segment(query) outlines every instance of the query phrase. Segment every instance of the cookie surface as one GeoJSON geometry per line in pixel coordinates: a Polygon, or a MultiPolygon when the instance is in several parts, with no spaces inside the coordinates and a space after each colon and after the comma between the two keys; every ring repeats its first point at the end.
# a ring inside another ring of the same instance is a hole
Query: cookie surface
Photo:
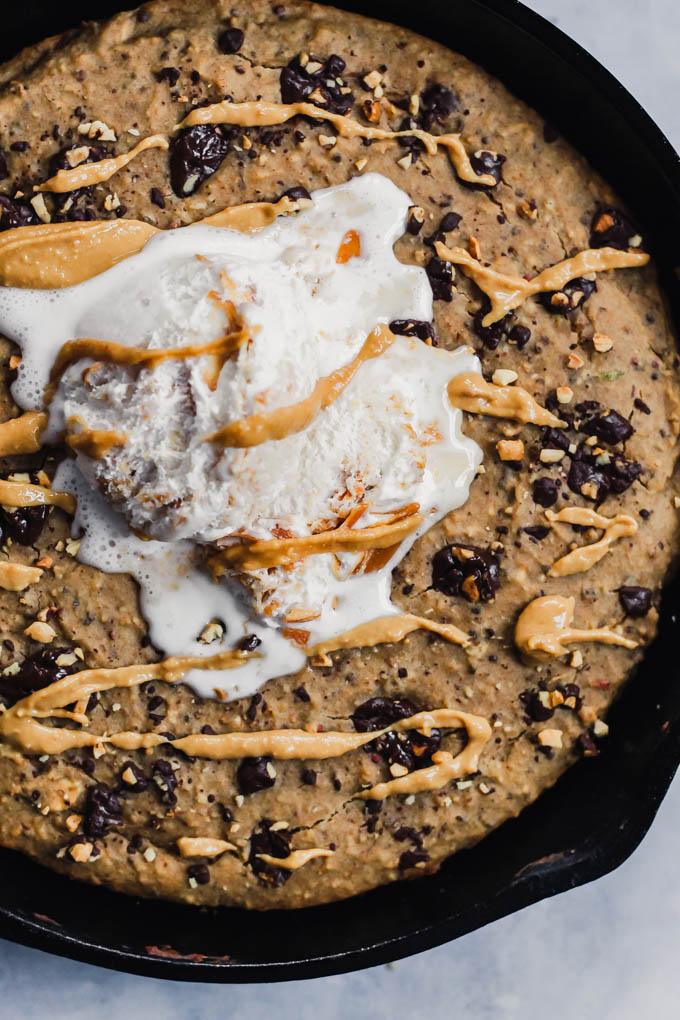
{"type": "MultiPolygon", "coordinates": [[[[674,336],[653,268],[616,270],[565,290],[555,304],[529,298],[501,323],[482,328],[483,293],[460,269],[449,277],[435,257],[434,242],[464,247],[502,273],[526,278],[604,240],[617,249],[636,239],[612,192],[583,159],[484,71],[448,50],[404,30],[312,4],[253,4],[236,12],[212,3],[168,3],[160,1],[57,43],[28,50],[13,62],[0,95],[5,196],[28,195],[60,167],[60,154],[83,141],[78,127],[99,121],[115,133],[107,154],[126,152],[147,135],[167,135],[192,108],[222,101],[297,101],[310,83],[299,55],[321,66],[322,109],[338,109],[365,124],[459,133],[481,169],[500,178],[493,190],[460,183],[445,153],[427,154],[414,138],[396,142],[337,137],[325,122],[297,116],[283,125],[237,131],[215,172],[199,160],[199,185],[183,194],[187,178],[173,150],[149,149],[104,183],[73,196],[71,206],[48,195],[47,216],[139,219],[162,229],[187,224],[235,204],[274,200],[294,186],[314,191],[371,171],[392,179],[424,213],[422,227],[396,244],[400,260],[428,267],[435,297],[435,340],[441,348],[475,347],[487,380],[504,371],[571,426],[562,432],[467,414],[464,431],[482,447],[485,462],[466,503],[421,538],[393,574],[393,601],[405,611],[458,627],[473,637],[465,651],[423,631],[396,642],[332,653],[332,664],[268,682],[254,698],[230,702],[200,699],[187,687],[154,680],[134,689],[104,691],[86,707],[92,733],[121,730],[168,735],[279,730],[371,732],[420,711],[452,708],[487,719],[493,731],[475,770],[439,789],[366,802],[356,793],[430,764],[437,751],[460,752],[466,741],[462,729],[380,736],[371,745],[325,760],[208,760],[161,745],[146,752],[98,747],[42,756],[0,745],[0,841],[74,877],[138,895],[265,909],[326,902],[435,869],[443,859],[518,813],[583,753],[595,753],[607,710],[655,632],[655,601],[677,547],[677,511],[672,500],[679,394],[674,336]],[[634,651],[590,642],[546,664],[524,663],[513,640],[518,614],[545,594],[575,598],[575,628],[610,627],[639,645],[634,651]],[[638,530],[613,542],[606,556],[585,572],[551,578],[548,568],[570,550],[602,536],[545,516],[574,506],[633,517],[638,530]],[[229,851],[181,856],[182,838],[229,842],[229,851]],[[306,848],[331,852],[293,871],[270,862],[306,848]],[[324,84],[334,54],[346,63],[341,75],[349,93],[324,84]]],[[[155,662],[132,579],[104,574],[78,563],[67,515],[54,508],[47,514],[3,511],[3,538],[11,561],[42,566],[42,578],[22,592],[0,591],[1,692],[7,706],[58,677],[77,668],[155,662]],[[23,633],[41,614],[58,635],[46,648],[23,633]]],[[[5,459],[4,473],[52,471],[64,450],[5,459]]],[[[9,394],[16,350],[3,343],[2,419],[19,413],[9,394]]],[[[2,228],[36,211],[20,199],[2,205],[2,228]]]]}

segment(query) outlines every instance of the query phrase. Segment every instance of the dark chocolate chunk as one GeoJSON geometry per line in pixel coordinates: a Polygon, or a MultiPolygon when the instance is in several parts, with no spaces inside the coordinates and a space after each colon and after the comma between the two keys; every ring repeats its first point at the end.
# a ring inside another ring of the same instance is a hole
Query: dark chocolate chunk
{"type": "Polygon", "coordinates": [[[94,839],[102,837],[110,827],[122,824],[123,819],[121,801],[116,791],[102,783],[98,783],[89,789],[83,816],[83,831],[89,838],[94,839]]]}
{"type": "Polygon", "coordinates": [[[483,321],[491,308],[490,301],[485,296],[481,307],[474,317],[473,326],[475,333],[489,350],[496,350],[502,341],[509,336],[514,318],[513,314],[509,313],[501,319],[487,326],[483,326],[483,321]]]}
{"type": "Polygon", "coordinates": [[[647,404],[640,398],[634,398],[634,407],[638,410],[647,415],[651,415],[651,410],[647,404]]]}
{"type": "Polygon", "coordinates": [[[558,490],[554,481],[547,477],[540,477],[534,481],[532,488],[534,502],[545,508],[553,506],[557,500],[558,496],[558,490]]]}
{"type": "Polygon", "coordinates": [[[0,529],[3,536],[9,537],[14,541],[25,546],[33,545],[39,538],[48,515],[50,509],[46,504],[26,507],[21,507],[14,510],[6,510],[0,507],[0,529]]]}
{"type": "Polygon", "coordinates": [[[520,351],[527,345],[531,337],[531,330],[527,327],[518,323],[510,329],[507,335],[509,341],[515,344],[520,351]]]}
{"type": "Polygon", "coordinates": [[[449,117],[459,108],[460,102],[459,96],[448,87],[440,83],[434,83],[426,88],[421,94],[418,118],[419,122],[425,130],[430,131],[435,124],[444,124],[449,117]]]}
{"type": "Polygon", "coordinates": [[[174,87],[178,82],[180,75],[180,70],[176,67],[168,66],[161,69],[156,75],[158,81],[166,81],[170,87],[174,87]]]}
{"type": "Polygon", "coordinates": [[[218,38],[218,48],[222,54],[228,55],[237,53],[242,47],[244,40],[244,33],[241,29],[234,27],[230,27],[223,31],[218,38]]]}
{"type": "Polygon", "coordinates": [[[400,857],[398,866],[400,870],[406,870],[415,867],[417,864],[428,861],[430,858],[428,852],[421,848],[415,848],[403,852],[400,857]]]}
{"type": "Polygon", "coordinates": [[[167,701],[159,695],[155,695],[150,698],[147,706],[147,710],[150,718],[155,725],[160,722],[167,716],[167,701]]]}
{"type": "Polygon", "coordinates": [[[500,584],[499,561],[492,552],[473,545],[461,544],[447,545],[435,554],[432,565],[432,586],[437,590],[449,596],[463,595],[469,602],[484,601],[492,601],[500,584]]]}
{"type": "Polygon", "coordinates": [[[568,453],[570,445],[570,441],[564,430],[551,427],[547,427],[542,430],[541,437],[541,441],[544,448],[561,450],[568,453]]]}
{"type": "Polygon", "coordinates": [[[565,285],[560,291],[548,292],[538,295],[538,299],[550,313],[564,315],[580,307],[597,289],[596,281],[578,277],[565,285]]]}
{"type": "Polygon", "coordinates": [[[430,322],[412,319],[410,320],[393,320],[389,325],[390,330],[397,335],[407,337],[417,337],[423,341],[433,341],[435,337],[434,328],[430,322]]]}
{"type": "Polygon", "coordinates": [[[301,185],[297,185],[284,192],[281,197],[287,197],[292,201],[303,199],[311,200],[311,196],[308,190],[301,185]]]}
{"type": "Polygon", "coordinates": [[[478,176],[491,175],[498,184],[501,180],[502,166],[506,160],[506,156],[486,150],[480,150],[470,157],[470,163],[473,169],[478,176]]]}
{"type": "Polygon", "coordinates": [[[611,247],[627,251],[631,245],[631,240],[639,233],[630,220],[624,213],[614,207],[608,206],[599,206],[595,213],[591,224],[590,243],[591,248],[611,247]]]}
{"type": "Polygon", "coordinates": [[[275,887],[279,887],[286,883],[291,876],[291,872],[283,868],[277,867],[262,860],[259,855],[265,855],[273,857],[284,858],[289,855],[291,834],[286,830],[271,831],[271,821],[263,818],[251,834],[248,863],[259,879],[263,884],[275,887]]]}
{"type": "Polygon", "coordinates": [[[303,784],[311,786],[316,785],[317,779],[317,774],[315,770],[307,768],[302,770],[301,776],[303,784]]]}
{"type": "Polygon", "coordinates": [[[453,277],[451,264],[442,260],[436,256],[433,256],[425,267],[432,290],[434,299],[450,302],[452,298],[453,277]]]}
{"type": "Polygon", "coordinates": [[[177,797],[175,792],[177,784],[175,772],[170,763],[163,759],[159,759],[154,763],[152,771],[152,779],[158,790],[161,799],[165,804],[172,805],[177,804],[177,797]]]}
{"type": "Polygon", "coordinates": [[[203,863],[199,863],[188,866],[187,870],[187,878],[194,881],[198,885],[204,885],[210,883],[210,873],[207,865],[203,863]]]}
{"type": "Polygon", "coordinates": [[[164,209],[166,204],[165,202],[165,198],[161,190],[157,187],[152,187],[150,191],[150,197],[152,202],[157,206],[164,209]]]}
{"type": "Polygon", "coordinates": [[[79,667],[78,659],[72,666],[57,665],[57,660],[63,655],[68,655],[73,649],[61,647],[51,647],[42,649],[28,657],[21,663],[18,672],[10,675],[0,674],[0,696],[6,704],[10,706],[30,694],[51,684],[76,671],[79,667]]]}
{"type": "Polygon", "coordinates": [[[300,685],[299,687],[293,690],[293,694],[296,699],[300,701],[305,703],[309,703],[311,699],[309,694],[304,686],[300,685]]]}
{"type": "Polygon", "coordinates": [[[18,227],[37,224],[39,221],[31,205],[8,197],[4,195],[0,195],[0,230],[12,229],[18,227]]]}
{"type": "Polygon", "coordinates": [[[229,144],[223,133],[213,126],[205,124],[192,126],[180,133],[171,148],[170,161],[170,175],[172,188],[176,195],[183,197],[194,193],[205,180],[215,173],[227,155],[229,144]]]}
{"type": "Polygon", "coordinates": [[[262,641],[256,634],[251,634],[246,636],[240,641],[239,646],[240,650],[248,652],[254,651],[256,649],[261,645],[262,641]]]}
{"type": "Polygon", "coordinates": [[[357,707],[351,717],[355,729],[360,732],[369,732],[387,727],[399,720],[415,715],[417,710],[414,704],[406,699],[393,699],[385,697],[375,697],[364,702],[357,707]]]}
{"type": "Polygon", "coordinates": [[[534,541],[541,541],[545,539],[550,532],[550,528],[542,525],[535,525],[533,526],[528,526],[521,529],[524,532],[530,536],[534,541]]]}
{"type": "Polygon", "coordinates": [[[280,77],[281,96],[283,103],[310,102],[325,110],[342,115],[346,114],[354,103],[353,94],[341,91],[347,86],[339,84],[337,80],[345,66],[344,60],[336,55],[331,55],[325,62],[312,58],[307,62],[313,66],[321,62],[321,67],[311,72],[301,65],[299,57],[295,57],[281,72],[280,77]]]}
{"type": "Polygon", "coordinates": [[[422,211],[417,207],[411,207],[408,216],[406,229],[409,234],[416,237],[420,232],[423,226],[424,222],[422,211]],[[418,208],[418,213],[414,212],[418,208]]]}
{"type": "Polygon", "coordinates": [[[603,414],[581,423],[579,430],[588,435],[594,435],[602,442],[613,445],[625,442],[632,436],[635,430],[628,420],[617,411],[612,409],[603,414]]]}
{"type": "Polygon", "coordinates": [[[123,763],[119,774],[121,786],[121,790],[134,793],[141,792],[147,789],[149,784],[149,780],[144,772],[137,764],[130,760],[128,760],[123,763]],[[131,775],[135,782],[133,783],[127,782],[131,775]],[[127,773],[127,778],[123,779],[124,773],[127,773]]]}
{"type": "Polygon", "coordinates": [[[633,618],[645,617],[651,608],[652,602],[652,591],[648,588],[640,586],[624,586],[618,590],[619,601],[627,616],[633,618]]]}
{"type": "Polygon", "coordinates": [[[276,776],[270,776],[269,767],[274,771],[271,756],[254,757],[244,758],[237,769],[236,778],[238,789],[241,794],[248,796],[273,786],[276,781],[276,776]]]}

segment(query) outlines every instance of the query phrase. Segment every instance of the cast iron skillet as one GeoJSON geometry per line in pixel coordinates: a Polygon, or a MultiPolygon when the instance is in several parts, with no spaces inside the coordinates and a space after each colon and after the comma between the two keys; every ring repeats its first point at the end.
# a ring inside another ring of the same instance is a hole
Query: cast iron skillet
{"type": "MultiPolygon", "coordinates": [[[[665,591],[659,637],[648,652],[636,678],[611,713],[611,735],[599,756],[581,761],[518,819],[506,824],[475,848],[455,856],[434,876],[386,887],[349,901],[298,913],[272,912],[264,915],[237,910],[206,912],[165,903],[133,900],[62,878],[10,851],[0,851],[0,936],[72,958],[145,975],[205,982],[255,982],[309,978],[380,964],[441,944],[538,900],[592,880],[615,868],[633,852],[647,831],[680,761],[680,687],[677,662],[677,615],[680,608],[680,584],[677,579],[665,591]]],[[[341,6],[398,23],[447,44],[482,64],[559,128],[615,186],[642,223],[673,305],[678,306],[680,288],[671,271],[679,260],[676,250],[680,229],[680,166],[676,152],[638,104],[607,71],[559,30],[514,0],[340,0],[341,6]]],[[[43,0],[28,0],[5,11],[0,57],[9,57],[22,46],[77,24],[80,19],[106,16],[121,7],[121,0],[84,0],[56,6],[43,0]]]]}

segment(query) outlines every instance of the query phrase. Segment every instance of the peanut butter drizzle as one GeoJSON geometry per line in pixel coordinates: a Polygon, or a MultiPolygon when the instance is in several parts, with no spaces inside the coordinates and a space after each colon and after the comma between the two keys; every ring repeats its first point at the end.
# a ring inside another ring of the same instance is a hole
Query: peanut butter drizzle
{"type": "Polygon", "coordinates": [[[600,540],[580,548],[574,549],[554,563],[548,572],[551,577],[565,576],[586,571],[600,561],[607,553],[611,544],[620,538],[633,536],[639,528],[635,518],[625,514],[618,514],[612,518],[605,517],[588,508],[582,507],[566,507],[556,513],[546,509],[546,516],[551,525],[558,523],[573,524],[601,529],[605,532],[600,540]]]}
{"type": "Polygon", "coordinates": [[[119,220],[64,223],[51,223],[15,228],[0,234],[0,285],[12,287],[43,289],[57,289],[75,285],[102,273],[118,262],[141,251],[149,239],[158,232],[156,228],[141,221],[121,219],[119,220]]]}
{"type": "Polygon", "coordinates": [[[460,266],[465,274],[472,279],[490,300],[491,308],[481,322],[485,327],[497,322],[522,304],[526,298],[542,292],[559,291],[569,282],[586,274],[617,269],[643,266],[649,262],[649,254],[642,252],[627,252],[612,248],[588,249],[545,270],[529,280],[503,274],[484,265],[461,247],[449,248],[441,242],[436,242],[435,247],[439,258],[460,266]]]}
{"type": "Polygon", "coordinates": [[[332,123],[341,137],[352,138],[357,137],[376,140],[391,140],[406,136],[414,137],[421,141],[429,155],[436,155],[439,146],[444,147],[459,178],[465,181],[494,187],[498,181],[489,174],[479,175],[475,173],[459,134],[434,135],[417,128],[401,131],[390,131],[361,124],[347,116],[333,113],[311,103],[303,102],[288,104],[260,101],[233,103],[225,101],[219,103],[193,110],[177,127],[181,128],[201,124],[226,124],[243,127],[264,126],[283,124],[295,116],[300,115],[332,123]]]}
{"type": "Polygon", "coordinates": [[[341,649],[366,647],[384,643],[395,643],[401,641],[409,634],[418,630],[426,630],[439,635],[452,643],[466,647],[470,641],[469,636],[451,624],[443,624],[411,614],[381,617],[356,627],[336,637],[314,645],[306,651],[307,656],[313,659],[315,664],[327,666],[333,664],[328,653],[341,649]]]}
{"type": "Polygon", "coordinates": [[[41,505],[53,505],[59,507],[69,514],[74,514],[76,507],[76,500],[71,494],[64,492],[57,492],[45,487],[22,482],[16,482],[0,479],[0,504],[11,507],[27,507],[41,505]]]}
{"type": "Polygon", "coordinates": [[[318,858],[328,858],[333,856],[334,852],[330,849],[316,848],[311,848],[307,849],[301,849],[292,851],[289,855],[283,858],[279,858],[268,854],[257,854],[256,856],[267,864],[280,868],[291,871],[299,869],[313,859],[318,858]]]}
{"type": "Polygon", "coordinates": [[[41,435],[47,424],[48,416],[44,412],[36,411],[29,411],[17,417],[6,421],[0,424],[0,456],[31,453],[37,452],[41,447],[41,435]]]}
{"type": "Polygon", "coordinates": [[[110,430],[92,429],[82,426],[79,432],[69,433],[65,437],[66,444],[73,450],[95,460],[103,459],[111,449],[124,446],[128,438],[128,434],[119,430],[110,430]]]}
{"type": "Polygon", "coordinates": [[[592,641],[617,645],[630,649],[636,648],[638,643],[606,628],[580,630],[571,628],[574,614],[575,598],[556,595],[538,597],[528,604],[518,618],[515,630],[515,644],[527,660],[539,663],[559,657],[569,651],[563,645],[578,642],[592,641]]]}
{"type": "Polygon", "coordinates": [[[237,847],[231,843],[221,839],[209,837],[181,837],[177,839],[177,846],[181,857],[209,857],[213,858],[219,856],[227,851],[237,851],[237,847]]]}
{"type": "MultiPolygon", "coordinates": [[[[16,228],[0,233],[0,285],[13,287],[43,289],[58,289],[75,285],[102,273],[117,263],[140,252],[151,238],[162,231],[150,224],[132,219],[94,221],[83,223],[51,223],[16,228]]],[[[307,199],[292,200],[285,196],[277,202],[248,203],[228,208],[191,224],[234,229],[244,233],[253,233],[271,224],[279,216],[294,212],[313,204],[307,199]]]]}
{"type": "Polygon", "coordinates": [[[0,588],[10,591],[17,592],[23,591],[29,586],[37,582],[42,575],[43,570],[39,568],[12,562],[0,561],[0,588]]]}
{"type": "Polygon", "coordinates": [[[118,688],[131,688],[152,680],[159,680],[169,683],[179,682],[192,668],[211,670],[237,668],[253,655],[236,649],[209,657],[174,657],[155,663],[113,668],[96,668],[75,673],[31,694],[0,714],[0,738],[24,753],[57,754],[73,748],[107,744],[127,750],[134,750],[153,747],[167,742],[160,734],[126,731],[105,735],[46,726],[36,720],[50,716],[63,717],[65,706],[81,701],[86,703],[91,694],[118,688]]]}
{"type": "Polygon", "coordinates": [[[482,414],[542,426],[547,425],[558,428],[565,428],[565,423],[539,404],[526,390],[517,386],[502,386],[487,382],[479,373],[463,373],[453,378],[449,383],[447,388],[449,399],[452,405],[470,413],[482,414]]]}
{"type": "Polygon", "coordinates": [[[249,571],[290,564],[308,556],[336,552],[362,552],[367,549],[380,549],[402,540],[418,527],[424,518],[422,514],[415,513],[394,523],[374,525],[360,530],[342,525],[333,530],[312,535],[285,539],[261,540],[231,545],[209,556],[207,562],[215,578],[222,576],[227,569],[232,568],[249,571]]]}
{"type": "Polygon", "coordinates": [[[303,430],[308,427],[318,414],[330,406],[341,394],[351,381],[359,368],[365,361],[378,357],[396,340],[394,335],[385,325],[379,325],[369,335],[358,354],[348,364],[319,380],[311,394],[297,403],[268,412],[259,413],[229,424],[203,439],[226,447],[244,448],[255,446],[270,440],[279,440],[303,430]]]}
{"type": "Polygon", "coordinates": [[[121,366],[153,369],[156,365],[166,360],[213,355],[226,356],[236,352],[251,334],[245,330],[239,330],[204,344],[193,344],[176,348],[145,348],[133,347],[111,341],[104,341],[93,338],[82,338],[66,342],[61,348],[50,371],[50,378],[45,390],[45,403],[49,404],[57,391],[60,379],[66,370],[73,364],[83,359],[107,362],[121,366]]]}
{"type": "Polygon", "coordinates": [[[83,163],[71,169],[61,169],[52,177],[34,189],[40,192],[63,193],[94,185],[108,181],[116,173],[127,165],[136,157],[148,149],[154,148],[169,149],[169,143],[163,135],[155,134],[143,139],[129,151],[118,156],[89,163],[83,163]]]}
{"type": "Polygon", "coordinates": [[[449,726],[461,724],[467,729],[468,741],[464,749],[456,757],[445,751],[439,751],[432,755],[433,765],[410,773],[408,775],[378,784],[357,794],[358,798],[370,800],[382,800],[389,796],[397,794],[410,794],[441,789],[454,779],[477,771],[480,754],[492,734],[491,726],[485,718],[466,713],[452,711],[449,717],[449,726]]]}

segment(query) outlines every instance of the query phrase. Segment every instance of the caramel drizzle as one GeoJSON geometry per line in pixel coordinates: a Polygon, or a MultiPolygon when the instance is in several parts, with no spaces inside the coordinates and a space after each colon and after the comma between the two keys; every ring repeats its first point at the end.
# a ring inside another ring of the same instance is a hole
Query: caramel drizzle
{"type": "Polygon", "coordinates": [[[338,552],[362,552],[367,549],[381,549],[401,541],[415,530],[425,518],[419,513],[413,513],[404,519],[390,523],[375,525],[361,529],[350,528],[344,524],[333,530],[311,535],[285,539],[259,540],[230,545],[209,556],[207,562],[215,578],[221,577],[228,568],[237,568],[244,571],[250,571],[291,564],[307,556],[338,552]]]}
{"type": "Polygon", "coordinates": [[[249,331],[241,329],[204,344],[193,344],[176,348],[143,348],[127,346],[118,342],[100,340],[93,338],[82,338],[66,342],[60,350],[51,369],[49,381],[45,390],[45,402],[49,404],[57,391],[60,380],[66,370],[72,365],[83,359],[108,362],[119,366],[152,369],[165,360],[195,357],[206,355],[226,357],[236,352],[250,336],[249,331]]]}
{"type": "Polygon", "coordinates": [[[630,649],[637,647],[638,643],[606,628],[587,629],[583,630],[571,628],[575,605],[575,598],[556,595],[538,597],[528,604],[518,618],[515,630],[515,644],[527,660],[539,663],[562,656],[568,651],[563,645],[579,642],[591,641],[617,645],[630,649]]]}
{"type": "Polygon", "coordinates": [[[302,867],[310,861],[317,858],[328,858],[334,856],[334,851],[328,849],[318,848],[310,848],[308,849],[301,849],[292,851],[289,855],[283,858],[276,857],[268,854],[257,854],[256,856],[264,862],[269,865],[291,871],[297,870],[302,867]]]}
{"type": "Polygon", "coordinates": [[[319,413],[325,410],[341,395],[363,363],[379,356],[391,346],[395,339],[394,335],[385,325],[379,325],[369,335],[358,354],[346,365],[318,381],[312,393],[304,399],[294,404],[282,407],[270,412],[258,413],[227,425],[218,431],[206,437],[203,441],[217,443],[223,447],[242,448],[252,447],[271,440],[279,440],[302,431],[309,426],[319,413]]]}
{"type": "Polygon", "coordinates": [[[0,424],[0,456],[34,453],[41,449],[41,436],[47,424],[48,417],[44,412],[36,411],[29,411],[17,417],[6,421],[0,424]]]}
{"type": "Polygon", "coordinates": [[[558,428],[565,428],[565,423],[539,404],[526,390],[517,386],[502,386],[487,382],[479,373],[463,373],[450,380],[447,390],[450,402],[453,406],[470,413],[481,414],[542,426],[546,425],[558,428]]]}
{"type": "Polygon", "coordinates": [[[483,264],[460,247],[449,248],[441,242],[436,242],[435,246],[438,256],[444,260],[460,266],[465,274],[470,277],[490,300],[491,308],[481,321],[485,327],[495,323],[522,304],[526,298],[543,292],[560,291],[569,282],[586,274],[617,269],[643,266],[649,262],[649,254],[642,252],[626,252],[607,247],[585,250],[572,257],[546,269],[530,280],[503,274],[483,264]]]}
{"type": "Polygon", "coordinates": [[[3,561],[0,561],[0,588],[8,591],[17,592],[22,591],[39,580],[43,573],[42,569],[22,564],[3,561]]]}
{"type": "Polygon", "coordinates": [[[439,147],[444,147],[459,178],[467,182],[495,187],[497,180],[489,174],[478,175],[473,168],[459,134],[445,134],[436,136],[417,128],[401,131],[390,131],[361,124],[347,116],[334,113],[307,102],[288,104],[260,101],[237,103],[223,102],[193,110],[178,126],[182,128],[200,124],[226,124],[245,127],[278,125],[286,122],[295,116],[300,115],[332,123],[341,137],[350,138],[357,137],[376,140],[391,140],[407,136],[416,138],[421,141],[429,155],[436,155],[439,147]]]}
{"type": "Polygon", "coordinates": [[[45,487],[22,482],[14,482],[7,480],[0,480],[0,504],[11,507],[26,507],[42,505],[56,505],[71,515],[75,512],[76,504],[75,498],[71,494],[64,492],[57,492],[45,487]]]}
{"type": "Polygon", "coordinates": [[[169,143],[164,136],[158,134],[144,138],[129,151],[118,156],[89,163],[83,163],[71,169],[61,169],[52,177],[34,189],[40,192],[63,193],[94,185],[108,181],[112,176],[127,165],[136,157],[148,149],[154,148],[169,149],[169,143]]]}
{"type": "Polygon", "coordinates": [[[382,617],[356,627],[334,638],[316,644],[306,651],[307,656],[313,660],[315,665],[327,666],[333,664],[328,653],[342,649],[366,647],[384,643],[394,643],[399,642],[412,632],[419,630],[425,630],[439,635],[452,643],[466,647],[470,641],[469,636],[451,624],[443,624],[411,614],[382,617]]]}
{"type": "MultiPolygon", "coordinates": [[[[140,252],[152,237],[163,232],[148,223],[131,219],[93,221],[85,223],[52,223],[14,228],[0,234],[0,285],[16,287],[43,289],[57,289],[75,285],[100,274],[119,262],[140,252]]],[[[276,202],[253,202],[227,208],[191,224],[233,229],[245,233],[253,233],[273,223],[278,217],[312,205],[309,199],[293,200],[285,196],[276,202]]]]}
{"type": "Polygon", "coordinates": [[[65,436],[65,443],[73,450],[95,460],[103,459],[113,448],[123,447],[127,440],[127,433],[117,430],[92,429],[82,426],[79,432],[69,433],[65,436]]]}
{"type": "Polygon", "coordinates": [[[552,526],[558,523],[573,524],[601,529],[605,532],[600,540],[580,548],[573,549],[554,563],[548,572],[550,577],[560,577],[586,571],[596,564],[607,554],[612,543],[623,537],[630,537],[638,531],[638,525],[634,518],[625,514],[618,514],[612,518],[605,517],[588,508],[580,507],[566,507],[556,513],[546,509],[546,517],[552,526]]]}

